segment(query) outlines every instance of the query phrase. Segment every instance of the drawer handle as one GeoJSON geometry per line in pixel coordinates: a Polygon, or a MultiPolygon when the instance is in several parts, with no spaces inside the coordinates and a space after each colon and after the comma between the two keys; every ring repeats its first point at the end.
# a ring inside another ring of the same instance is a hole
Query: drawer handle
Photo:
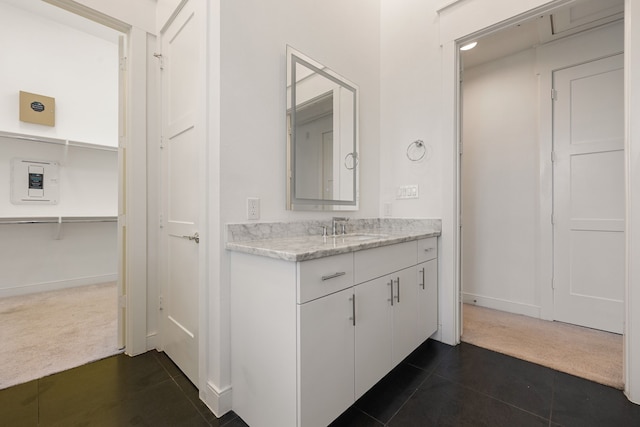
{"type": "Polygon", "coordinates": [[[425,248],[424,251],[426,252],[430,252],[434,250],[436,248],[430,247],[432,248],[425,248]]]}
{"type": "Polygon", "coordinates": [[[337,272],[329,275],[323,276],[321,277],[322,281],[330,280],[331,279],[342,276],[346,275],[346,272],[337,272]]]}
{"type": "Polygon", "coordinates": [[[420,271],[422,275],[422,281],[421,286],[424,291],[425,287],[425,268],[422,268],[420,271]]]}
{"type": "Polygon", "coordinates": [[[354,293],[350,299],[352,302],[352,317],[348,320],[352,320],[352,325],[355,326],[356,326],[356,314],[355,299],[355,295],[354,293]]]}

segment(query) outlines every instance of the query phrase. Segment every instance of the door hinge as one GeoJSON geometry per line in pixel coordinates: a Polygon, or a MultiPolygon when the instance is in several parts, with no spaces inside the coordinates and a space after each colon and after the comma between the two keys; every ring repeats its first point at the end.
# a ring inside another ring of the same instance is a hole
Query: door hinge
{"type": "Polygon", "coordinates": [[[127,67],[127,57],[121,57],[119,60],[119,67],[121,71],[126,71],[127,67]]]}
{"type": "Polygon", "coordinates": [[[551,215],[551,224],[554,225],[555,223],[555,217],[553,212],[551,215]]]}
{"type": "Polygon", "coordinates": [[[554,150],[553,152],[552,150],[551,155],[551,162],[554,163],[557,161],[557,156],[554,150]]]}
{"type": "Polygon", "coordinates": [[[162,149],[160,150],[164,149],[164,139],[162,135],[160,138],[159,148],[162,149]]]}
{"type": "Polygon", "coordinates": [[[161,296],[159,296],[158,304],[158,308],[161,312],[164,308],[164,300],[162,294],[161,296]]]}
{"type": "Polygon", "coordinates": [[[122,295],[118,297],[118,304],[119,308],[126,308],[127,304],[127,302],[126,295],[122,295]]]}
{"type": "Polygon", "coordinates": [[[161,212],[159,215],[159,228],[163,229],[162,228],[164,227],[163,220],[163,215],[161,212]]]}
{"type": "Polygon", "coordinates": [[[551,285],[552,289],[555,289],[555,278],[552,277],[551,281],[551,285]]]}
{"type": "Polygon", "coordinates": [[[551,99],[555,101],[557,101],[557,96],[558,94],[556,89],[551,89],[551,99]]]}
{"type": "Polygon", "coordinates": [[[160,70],[163,70],[164,68],[164,62],[163,55],[160,53],[154,53],[153,56],[159,60],[160,70]]]}

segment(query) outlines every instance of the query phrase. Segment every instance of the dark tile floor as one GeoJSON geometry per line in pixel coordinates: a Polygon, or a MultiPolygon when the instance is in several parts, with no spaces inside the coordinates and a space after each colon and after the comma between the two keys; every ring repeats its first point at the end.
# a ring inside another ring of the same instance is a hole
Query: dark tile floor
{"type": "MultiPolygon", "coordinates": [[[[630,403],[620,391],[464,343],[454,348],[429,339],[335,421],[331,427],[352,426],[551,426],[640,426],[640,407],[630,403]]],[[[197,390],[164,354],[153,351],[134,358],[119,355],[24,384],[0,391],[0,426],[184,426],[245,427],[245,423],[232,412],[218,420],[198,398],[197,390]]]]}

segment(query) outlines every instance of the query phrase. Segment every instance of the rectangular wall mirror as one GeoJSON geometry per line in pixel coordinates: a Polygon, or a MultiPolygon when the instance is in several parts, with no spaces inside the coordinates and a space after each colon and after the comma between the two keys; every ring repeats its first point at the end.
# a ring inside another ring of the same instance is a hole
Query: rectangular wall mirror
{"type": "Polygon", "coordinates": [[[340,75],[287,45],[287,210],[358,210],[358,185],[359,152],[358,133],[358,86],[340,75]]]}

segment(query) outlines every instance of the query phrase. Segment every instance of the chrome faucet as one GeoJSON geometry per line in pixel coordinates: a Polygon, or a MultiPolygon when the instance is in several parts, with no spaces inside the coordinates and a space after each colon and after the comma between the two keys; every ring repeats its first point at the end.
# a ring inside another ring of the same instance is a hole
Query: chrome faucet
{"type": "Polygon", "coordinates": [[[333,217],[332,220],[332,235],[335,236],[339,234],[337,228],[338,223],[342,223],[342,228],[340,234],[346,234],[346,222],[350,219],[346,217],[333,217]]]}

